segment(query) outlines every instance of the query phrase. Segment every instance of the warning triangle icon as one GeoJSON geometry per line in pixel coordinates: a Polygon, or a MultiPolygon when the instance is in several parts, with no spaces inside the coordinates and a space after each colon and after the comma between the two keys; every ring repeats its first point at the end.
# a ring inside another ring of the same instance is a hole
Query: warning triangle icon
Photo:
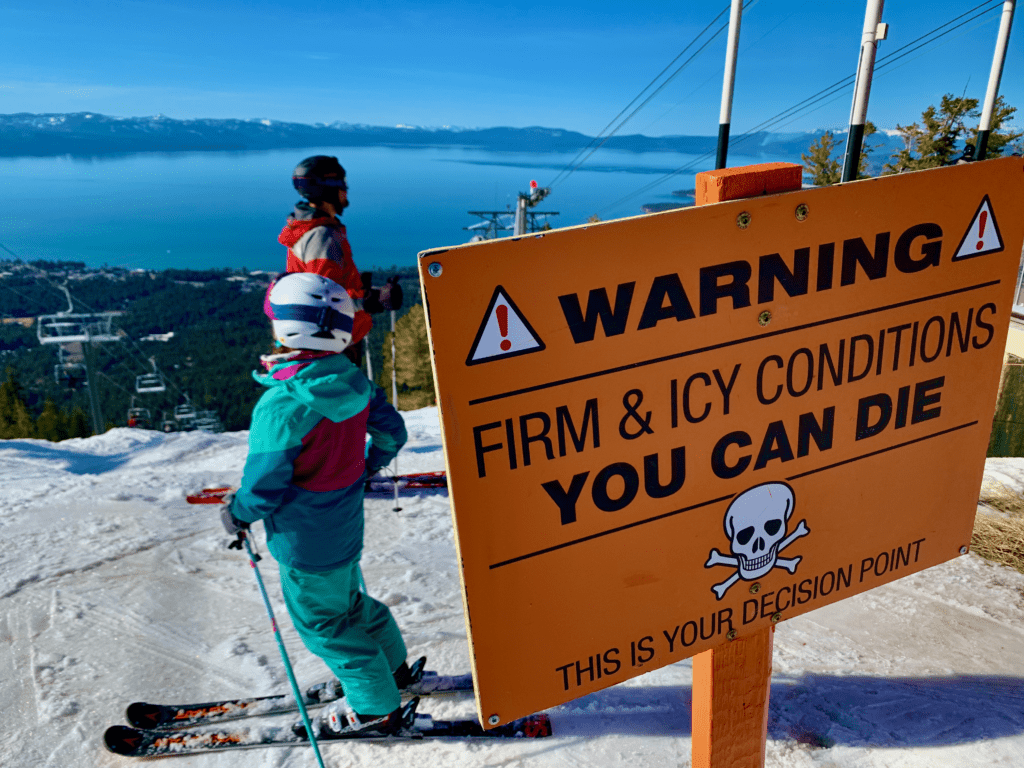
{"type": "Polygon", "coordinates": [[[495,289],[465,364],[472,365],[545,350],[545,345],[502,286],[498,285],[495,289]]]}
{"type": "Polygon", "coordinates": [[[951,261],[957,261],[999,252],[1004,250],[1004,245],[988,195],[985,195],[951,261]]]}

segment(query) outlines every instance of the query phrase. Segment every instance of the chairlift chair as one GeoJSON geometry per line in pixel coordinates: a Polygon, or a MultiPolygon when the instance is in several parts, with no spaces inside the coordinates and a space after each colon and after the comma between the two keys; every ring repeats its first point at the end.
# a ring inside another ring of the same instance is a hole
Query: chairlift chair
{"type": "Polygon", "coordinates": [[[215,433],[219,433],[225,431],[222,423],[218,417],[213,416],[211,417],[198,417],[193,423],[196,429],[202,431],[215,433]]]}
{"type": "Polygon", "coordinates": [[[136,392],[140,394],[162,392],[166,390],[166,386],[162,374],[158,372],[152,373],[142,374],[136,377],[136,392]]]}
{"type": "Polygon", "coordinates": [[[188,402],[174,407],[174,419],[180,422],[193,422],[196,418],[196,410],[192,404],[188,402]]]}
{"type": "Polygon", "coordinates": [[[135,407],[130,407],[127,416],[129,426],[146,429],[150,427],[151,423],[151,416],[150,412],[147,408],[135,407]]]}
{"type": "Polygon", "coordinates": [[[136,392],[140,394],[149,393],[162,392],[166,390],[166,386],[164,378],[162,374],[158,369],[155,362],[155,358],[149,358],[153,368],[153,372],[142,374],[136,377],[136,392]]]}
{"type": "Polygon", "coordinates": [[[225,431],[223,425],[215,411],[211,410],[201,410],[197,412],[196,417],[193,423],[196,429],[203,431],[217,433],[225,431]]]}
{"type": "Polygon", "coordinates": [[[37,336],[41,344],[56,343],[60,344],[75,342],[102,342],[119,341],[122,337],[113,331],[112,322],[117,313],[75,313],[69,290],[66,286],[62,287],[69,304],[68,309],[56,314],[39,316],[37,323],[37,336]]]}
{"type": "Polygon", "coordinates": [[[163,432],[168,433],[178,431],[179,427],[178,423],[173,418],[169,418],[166,411],[161,411],[159,425],[159,429],[163,432]]]}
{"type": "Polygon", "coordinates": [[[65,385],[72,389],[86,382],[87,376],[86,369],[83,364],[75,363],[59,363],[54,366],[54,377],[57,384],[65,385]]]}

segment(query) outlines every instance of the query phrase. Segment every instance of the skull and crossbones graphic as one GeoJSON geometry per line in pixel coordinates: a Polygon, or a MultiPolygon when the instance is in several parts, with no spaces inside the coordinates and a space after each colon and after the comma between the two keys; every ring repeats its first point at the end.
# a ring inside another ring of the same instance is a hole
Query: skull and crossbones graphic
{"type": "Polygon", "coordinates": [[[751,581],[762,577],[778,566],[794,574],[802,557],[784,558],[778,555],[796,540],[810,533],[805,520],[801,520],[792,533],[786,536],[787,526],[795,507],[795,495],[789,484],[774,482],[755,486],[738,495],[729,505],[724,520],[725,531],[731,542],[732,556],[724,555],[714,548],[710,552],[705,568],[721,565],[733,566],[737,570],[726,580],[711,587],[720,601],[729,589],[740,579],[751,581]]]}

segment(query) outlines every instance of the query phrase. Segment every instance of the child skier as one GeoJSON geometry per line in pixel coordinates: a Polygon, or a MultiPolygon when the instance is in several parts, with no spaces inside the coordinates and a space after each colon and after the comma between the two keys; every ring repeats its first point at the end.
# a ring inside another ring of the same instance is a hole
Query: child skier
{"type": "Polygon", "coordinates": [[[282,275],[271,287],[265,304],[280,351],[261,360],[270,373],[255,378],[267,388],[254,409],[242,483],[221,516],[225,529],[233,536],[263,519],[269,552],[278,560],[285,603],[300,637],[311,652],[323,659],[340,681],[349,709],[339,708],[324,719],[324,727],[340,732],[373,731],[389,734],[400,729],[400,689],[415,680],[407,664],[404,640],[388,608],[359,590],[359,562],[363,541],[363,485],[365,478],[390,462],[408,437],[402,418],[383,395],[342,352],[350,344],[355,308],[346,290],[331,279],[307,272],[282,275]],[[363,455],[367,432],[372,441],[363,455]]]}
{"type": "MultiPolygon", "coordinates": [[[[353,299],[363,298],[365,289],[359,272],[354,263],[345,228],[338,218],[349,204],[345,171],[335,156],[316,155],[305,159],[293,170],[292,184],[305,200],[298,202],[278,238],[288,249],[286,272],[309,272],[325,276],[345,288],[353,299]]],[[[358,365],[361,342],[372,326],[372,320],[367,312],[360,309],[355,314],[350,347],[347,353],[358,365]]]]}

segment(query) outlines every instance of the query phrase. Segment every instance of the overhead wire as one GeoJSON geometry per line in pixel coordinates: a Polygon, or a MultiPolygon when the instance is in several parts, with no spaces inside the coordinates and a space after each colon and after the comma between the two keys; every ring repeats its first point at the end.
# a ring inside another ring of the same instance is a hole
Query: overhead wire
{"type": "MultiPolygon", "coordinates": [[[[874,74],[887,75],[886,67],[1001,7],[1003,0],[988,0],[957,16],[879,59],[874,74]],[[940,33],[939,31],[986,6],[981,12],[940,33]]],[[[759,133],[776,126],[783,120],[791,121],[804,115],[809,107],[831,97],[837,98],[855,81],[855,75],[849,75],[762,122],[731,140],[730,149],[739,146],[759,133]]],[[[693,170],[715,155],[715,151],[710,151],[694,158],[679,168],[645,185],[626,196],[599,210],[598,215],[612,209],[682,173],[693,170]]]]}
{"type": "Polygon", "coordinates": [[[690,41],[684,49],[623,108],[575,157],[547,186],[553,187],[566,179],[612,136],[620,129],[661,90],[689,65],[692,60],[718,36],[726,26],[722,27],[696,52],[674,72],[642,103],[627,116],[608,134],[609,129],[667,72],[730,8],[727,4],[714,19],[690,41]],[[597,141],[601,141],[596,147],[592,147],[597,141]]]}
{"type": "MultiPolygon", "coordinates": [[[[690,98],[700,91],[710,83],[721,78],[724,71],[724,65],[714,73],[658,117],[647,124],[643,130],[649,129],[681,105],[688,102],[690,98]]],[[[777,29],[815,0],[806,0],[803,4],[798,7],[755,40],[744,44],[741,53],[748,51],[770,35],[777,29]]],[[[745,12],[754,7],[760,0],[755,0],[743,8],[745,12]]]]}
{"type": "MultiPolygon", "coordinates": [[[[843,89],[834,97],[810,110],[797,115],[793,115],[786,123],[774,123],[772,128],[783,128],[800,118],[812,113],[834,102],[848,93],[847,89],[843,89]]],[[[942,42],[937,48],[944,46],[994,20],[994,17],[974,26],[964,30],[958,35],[942,42]]],[[[932,52],[933,49],[924,52],[896,66],[881,73],[879,76],[884,76],[892,73],[927,54],[932,52]]],[[[976,17],[965,22],[965,24],[976,19],[976,17]]],[[[940,36],[928,42],[935,42],[940,36]]],[[[955,31],[955,28],[949,32],[955,31]]]]}
{"type": "MultiPolygon", "coordinates": [[[[876,75],[896,61],[931,43],[1002,5],[1002,0],[987,0],[985,2],[956,17],[923,35],[878,59],[874,71],[876,75]],[[979,14],[938,35],[934,34],[985,5],[991,6],[979,14]],[[911,50],[905,50],[922,41],[925,41],[911,50]],[[934,39],[924,40],[935,35],[934,39]]],[[[852,85],[855,80],[855,75],[848,75],[805,99],[760,123],[739,136],[731,143],[734,146],[749,138],[752,134],[773,126],[782,120],[792,116],[852,85]]]]}

